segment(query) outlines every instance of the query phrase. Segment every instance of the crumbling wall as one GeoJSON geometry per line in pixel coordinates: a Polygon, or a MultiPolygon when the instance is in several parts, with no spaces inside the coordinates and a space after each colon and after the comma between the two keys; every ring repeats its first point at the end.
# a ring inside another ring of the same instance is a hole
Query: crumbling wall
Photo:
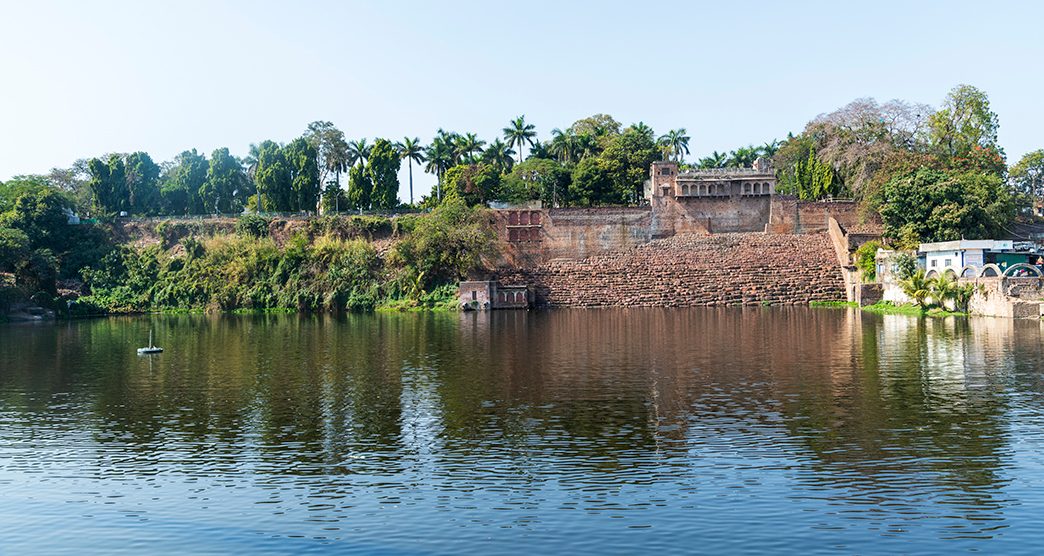
{"type": "Polygon", "coordinates": [[[758,233],[732,233],[711,235],[687,234],[656,240],[618,252],[603,253],[581,258],[552,260],[536,268],[501,268],[495,274],[504,283],[525,283],[533,287],[538,305],[557,307],[595,307],[799,304],[845,298],[844,283],[830,243],[825,234],[781,235],[758,233]]]}

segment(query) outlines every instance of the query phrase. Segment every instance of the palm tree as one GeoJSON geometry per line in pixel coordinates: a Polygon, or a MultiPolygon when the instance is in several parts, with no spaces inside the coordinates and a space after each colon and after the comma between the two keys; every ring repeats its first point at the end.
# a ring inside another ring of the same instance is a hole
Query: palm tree
{"type": "Polygon", "coordinates": [[[372,146],[367,144],[365,138],[362,139],[348,142],[347,159],[349,166],[365,163],[369,157],[372,146]]]}
{"type": "Polygon", "coordinates": [[[548,146],[548,145],[536,139],[532,144],[529,151],[529,157],[534,158],[552,158],[548,146]]]}
{"type": "Polygon", "coordinates": [[[514,161],[512,157],[516,152],[507,143],[503,142],[499,138],[491,142],[483,154],[483,159],[497,169],[501,173],[509,172],[512,168],[514,161]]]}
{"type": "Polygon", "coordinates": [[[779,149],[782,143],[778,140],[773,140],[768,142],[761,146],[757,149],[760,155],[769,158],[773,157],[779,149]]]}
{"type": "Polygon", "coordinates": [[[741,147],[731,152],[727,164],[730,167],[744,168],[751,167],[758,156],[758,149],[752,146],[741,147]]]}
{"type": "Polygon", "coordinates": [[[647,138],[649,141],[653,141],[655,136],[653,129],[643,122],[639,121],[638,123],[632,125],[631,127],[640,134],[647,138]]]}
{"type": "Polygon", "coordinates": [[[455,144],[455,153],[458,162],[474,163],[476,154],[481,153],[482,149],[486,142],[477,138],[476,134],[472,133],[466,133],[465,135],[457,137],[455,144]]]}
{"type": "MultiPolygon", "coordinates": [[[[341,193],[340,178],[340,174],[348,170],[350,166],[349,144],[344,141],[343,137],[338,137],[331,141],[328,151],[324,159],[327,172],[333,172],[335,177],[334,181],[337,189],[335,200],[335,212],[339,212],[339,201],[341,193]]],[[[326,188],[326,183],[321,185],[326,188]]]]}
{"type": "Polygon", "coordinates": [[[574,141],[575,135],[569,130],[563,132],[560,128],[556,128],[551,131],[552,139],[548,147],[548,151],[558,160],[563,163],[572,162],[574,153],[574,141]]]}
{"type": "Polygon", "coordinates": [[[935,279],[925,279],[925,272],[919,268],[915,273],[905,280],[900,281],[900,286],[905,294],[909,297],[914,300],[915,304],[923,310],[928,307],[928,300],[932,295],[935,279]]]}
{"type": "Polygon", "coordinates": [[[437,134],[430,145],[425,150],[425,157],[428,163],[425,167],[425,171],[436,175],[437,179],[437,199],[441,200],[441,181],[444,174],[454,164],[453,155],[453,149],[451,145],[443,135],[437,134]]]}
{"type": "Polygon", "coordinates": [[[674,159],[680,163],[684,161],[684,155],[689,153],[688,144],[690,137],[686,135],[685,127],[669,131],[668,133],[660,137],[658,141],[670,158],[674,159]]]}
{"type": "Polygon", "coordinates": [[[700,159],[697,165],[701,168],[721,168],[725,166],[727,159],[727,154],[716,151],[713,151],[711,155],[700,159]]]}
{"type": "Polygon", "coordinates": [[[532,146],[536,135],[535,126],[525,122],[525,116],[523,115],[513,119],[508,127],[503,128],[503,132],[508,146],[512,146],[517,149],[520,163],[522,162],[522,150],[527,143],[532,146]]]}
{"type": "Polygon", "coordinates": [[[413,196],[412,163],[416,162],[419,164],[425,161],[424,149],[419,142],[419,138],[413,138],[405,137],[403,141],[395,144],[401,159],[408,160],[409,178],[410,203],[412,206],[414,201],[413,196]]]}

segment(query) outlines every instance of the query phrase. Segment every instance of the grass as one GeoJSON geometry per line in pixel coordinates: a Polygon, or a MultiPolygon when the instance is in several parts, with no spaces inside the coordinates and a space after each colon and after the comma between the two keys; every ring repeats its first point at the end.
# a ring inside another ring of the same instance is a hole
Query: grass
{"type": "Polygon", "coordinates": [[[891,302],[883,301],[875,304],[862,307],[862,310],[868,312],[876,314],[896,315],[940,317],[959,316],[967,316],[969,313],[950,311],[939,308],[934,308],[926,310],[913,304],[907,304],[897,305],[891,302]]]}

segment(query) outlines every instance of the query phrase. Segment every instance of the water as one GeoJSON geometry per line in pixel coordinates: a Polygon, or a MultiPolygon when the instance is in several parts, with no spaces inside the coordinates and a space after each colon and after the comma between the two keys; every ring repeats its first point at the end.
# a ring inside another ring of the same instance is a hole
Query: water
{"type": "Polygon", "coordinates": [[[981,319],[922,320],[829,309],[738,308],[322,317],[285,316],[116,318],[51,325],[4,325],[0,335],[0,554],[330,553],[438,554],[567,553],[846,553],[1035,552],[1044,541],[1044,337],[1040,322],[981,319]],[[152,328],[165,353],[151,358],[134,354],[152,328]]]}

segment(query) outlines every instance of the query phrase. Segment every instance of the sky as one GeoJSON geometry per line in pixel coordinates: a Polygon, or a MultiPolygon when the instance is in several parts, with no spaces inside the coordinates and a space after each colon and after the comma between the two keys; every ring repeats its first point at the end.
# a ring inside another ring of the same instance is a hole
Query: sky
{"type": "MultiPolygon", "coordinates": [[[[418,137],[427,143],[439,127],[492,140],[517,115],[536,125],[541,139],[585,116],[605,112],[625,124],[642,121],[661,133],[677,127],[688,130],[692,158],[780,138],[802,129],[809,120],[863,96],[939,105],[950,89],[965,82],[986,91],[1000,120],[1000,141],[1011,161],[1044,146],[1043,73],[1038,66],[1044,57],[1044,3],[934,1],[796,2],[519,1],[515,2],[345,1],[0,1],[0,180],[71,165],[76,159],[143,150],[160,162],[192,147],[207,154],[223,146],[239,157],[260,140],[291,141],[313,120],[333,121],[350,139],[418,137]]],[[[435,179],[414,167],[415,197],[430,191],[435,179]]],[[[406,165],[402,165],[400,199],[408,200],[406,165]]]]}

